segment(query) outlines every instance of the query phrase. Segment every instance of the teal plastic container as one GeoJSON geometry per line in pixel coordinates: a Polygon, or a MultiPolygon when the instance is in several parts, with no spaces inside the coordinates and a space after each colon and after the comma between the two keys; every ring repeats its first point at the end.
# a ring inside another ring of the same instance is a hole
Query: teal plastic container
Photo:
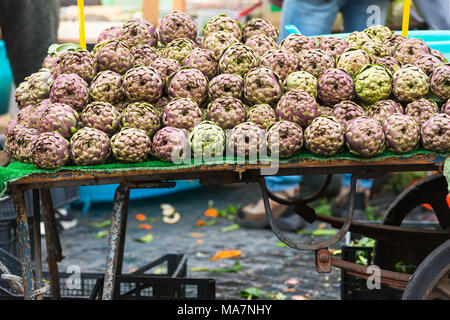
{"type": "Polygon", "coordinates": [[[0,41],[0,115],[4,114],[8,112],[11,90],[13,82],[13,78],[12,73],[7,55],[6,48],[4,41],[0,41]]]}

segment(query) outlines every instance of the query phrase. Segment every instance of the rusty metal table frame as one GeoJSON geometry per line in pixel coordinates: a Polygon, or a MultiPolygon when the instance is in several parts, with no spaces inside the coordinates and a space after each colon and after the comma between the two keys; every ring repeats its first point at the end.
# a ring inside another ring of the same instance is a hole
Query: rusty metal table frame
{"type": "MultiPolygon", "coordinates": [[[[55,173],[35,174],[20,179],[9,184],[13,196],[19,235],[20,253],[25,299],[42,299],[42,295],[34,295],[35,290],[40,289],[42,276],[41,245],[39,223],[34,223],[34,271],[31,251],[29,230],[24,197],[24,191],[33,189],[35,219],[39,220],[39,195],[42,204],[48,267],[50,275],[50,291],[53,299],[60,299],[58,264],[63,258],[49,188],[114,184],[120,184],[115,192],[108,243],[104,286],[102,299],[111,300],[116,283],[116,275],[121,274],[130,188],[169,188],[175,186],[175,180],[200,180],[201,184],[259,183],[266,207],[266,212],[273,231],[278,238],[292,248],[300,250],[312,250],[316,252],[316,271],[321,272],[330,272],[332,265],[346,270],[353,274],[363,277],[368,277],[367,268],[331,257],[328,248],[343,238],[347,231],[354,229],[375,236],[380,233],[382,238],[388,238],[393,235],[401,239],[422,237],[432,244],[450,238],[450,230],[438,231],[408,230],[399,227],[366,225],[358,222],[352,222],[354,195],[356,187],[356,179],[378,177],[390,172],[415,171],[442,171],[445,157],[430,155],[416,155],[407,157],[394,157],[376,161],[338,160],[323,161],[307,159],[280,164],[277,176],[312,174],[324,174],[329,175],[321,189],[311,197],[294,201],[300,211],[304,210],[301,215],[309,222],[316,220],[328,222],[334,227],[340,228],[336,235],[321,243],[312,242],[305,244],[300,244],[287,238],[278,228],[271,214],[268,198],[282,202],[266,189],[261,169],[270,165],[254,164],[236,164],[206,165],[188,168],[168,170],[140,169],[124,171],[60,171],[55,173]],[[306,203],[316,199],[326,187],[332,174],[352,174],[350,206],[346,219],[318,215],[309,212],[306,203]]],[[[382,270],[382,282],[398,288],[404,288],[408,282],[409,275],[382,270]]]]}

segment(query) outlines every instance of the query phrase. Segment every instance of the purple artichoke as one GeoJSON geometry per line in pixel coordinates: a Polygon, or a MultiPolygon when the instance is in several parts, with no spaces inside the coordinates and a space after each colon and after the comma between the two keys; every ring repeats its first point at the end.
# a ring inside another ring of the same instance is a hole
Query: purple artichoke
{"type": "Polygon", "coordinates": [[[227,146],[228,150],[232,151],[239,158],[250,158],[250,160],[256,160],[258,155],[265,146],[265,131],[257,126],[256,124],[249,122],[245,122],[240,124],[239,124],[229,131],[227,142],[227,146]]]}
{"type": "Polygon", "coordinates": [[[133,57],[129,48],[126,42],[116,39],[114,40],[107,40],[100,43],[95,46],[93,51],[100,70],[111,70],[119,74],[123,74],[133,67],[133,57]]]}
{"type": "Polygon", "coordinates": [[[432,92],[441,100],[444,101],[448,100],[450,97],[450,64],[446,64],[436,68],[432,74],[430,83],[432,92]]]}
{"type": "Polygon", "coordinates": [[[345,136],[346,144],[352,154],[353,153],[365,157],[372,157],[382,153],[385,148],[385,135],[382,126],[375,120],[370,118],[360,117],[354,119],[347,124],[345,136]]]}
{"type": "Polygon", "coordinates": [[[109,136],[111,136],[118,130],[120,121],[120,114],[116,107],[108,103],[104,102],[92,102],[82,111],[80,116],[83,126],[87,127],[91,127],[106,133],[109,136]]]}
{"type": "Polygon", "coordinates": [[[84,50],[80,50],[78,51],[65,51],[60,54],[58,54],[58,58],[56,62],[57,66],[57,76],[63,74],[70,74],[74,73],[80,76],[86,83],[90,83],[97,73],[98,71],[98,67],[96,59],[94,55],[88,51],[84,50]]]}
{"type": "Polygon", "coordinates": [[[203,115],[201,110],[196,102],[191,99],[187,98],[175,98],[166,105],[162,114],[162,122],[164,126],[177,128],[184,129],[188,130],[192,128],[203,120],[203,115]]]}
{"type": "Polygon", "coordinates": [[[265,20],[261,18],[252,18],[247,22],[243,28],[243,40],[244,42],[248,39],[255,34],[259,34],[261,33],[266,35],[270,37],[275,40],[277,40],[279,34],[278,31],[272,24],[265,20]]]}
{"type": "Polygon", "coordinates": [[[270,150],[271,155],[277,154],[281,158],[287,158],[299,153],[303,145],[303,131],[301,127],[295,123],[288,121],[279,121],[271,125],[268,130],[266,136],[268,150],[270,150]]]}
{"type": "Polygon", "coordinates": [[[442,107],[442,112],[450,116],[450,98],[442,107]]]}
{"type": "Polygon", "coordinates": [[[97,41],[97,43],[101,42],[105,40],[111,40],[120,38],[121,26],[112,26],[103,30],[99,35],[97,41]]]}
{"type": "Polygon", "coordinates": [[[384,39],[383,43],[389,50],[391,56],[393,56],[394,55],[397,48],[400,43],[404,42],[407,38],[403,36],[400,34],[395,33],[390,36],[384,39]]]}
{"type": "Polygon", "coordinates": [[[80,118],[78,113],[68,105],[60,103],[53,103],[46,109],[42,115],[40,122],[40,126],[39,131],[43,133],[44,132],[58,131],[62,136],[68,139],[77,131],[77,125],[80,118]]]}
{"type": "Polygon", "coordinates": [[[79,130],[74,134],[70,140],[70,157],[75,164],[81,166],[85,166],[101,164],[105,163],[110,155],[110,140],[107,134],[94,128],[87,127],[79,130]]]}
{"type": "Polygon", "coordinates": [[[324,51],[328,53],[335,59],[342,54],[345,50],[349,48],[349,45],[347,41],[343,39],[335,37],[323,37],[319,44],[319,49],[324,51]]]}
{"type": "Polygon", "coordinates": [[[334,106],[330,115],[340,122],[344,129],[347,125],[351,120],[356,118],[366,116],[366,112],[365,112],[364,108],[355,103],[351,101],[342,101],[334,106]]]}
{"type": "Polygon", "coordinates": [[[124,96],[122,85],[122,77],[120,74],[110,70],[99,72],[93,80],[90,86],[89,90],[90,98],[94,101],[98,101],[107,102],[111,104],[117,104],[123,100],[124,96]]]}
{"type": "Polygon", "coordinates": [[[316,49],[315,43],[309,38],[307,36],[299,34],[289,34],[285,39],[281,41],[280,46],[281,49],[290,52],[294,54],[299,58],[302,54],[309,50],[310,50],[316,49]]]}
{"type": "Polygon", "coordinates": [[[39,130],[32,128],[27,128],[21,125],[17,125],[10,130],[6,136],[5,145],[5,150],[7,154],[11,159],[22,162],[29,163],[31,154],[31,146],[32,144],[39,134],[39,130]]]}
{"type": "Polygon", "coordinates": [[[405,110],[405,114],[409,116],[414,117],[421,126],[426,121],[435,114],[439,112],[439,108],[436,102],[425,98],[421,98],[407,104],[405,110]]]}
{"type": "Polygon", "coordinates": [[[28,81],[24,81],[20,83],[15,92],[15,100],[19,109],[22,109],[26,107],[34,104],[34,103],[31,98],[29,90],[29,86],[28,81]]]}
{"type": "Polygon", "coordinates": [[[168,44],[164,49],[162,56],[167,59],[173,59],[178,61],[180,65],[185,65],[186,62],[191,52],[198,47],[196,43],[193,40],[185,38],[180,38],[174,40],[168,44]]]}
{"type": "Polygon", "coordinates": [[[397,113],[398,114],[393,114],[387,117],[383,123],[383,129],[385,134],[386,140],[389,150],[398,153],[406,153],[415,150],[418,146],[420,138],[420,126],[418,122],[412,117],[405,115],[397,113]]]}
{"type": "Polygon", "coordinates": [[[275,111],[270,105],[266,104],[258,104],[253,106],[248,110],[247,115],[247,121],[251,122],[255,124],[262,129],[267,129],[269,125],[277,121],[277,116],[275,111]]]}
{"type": "Polygon", "coordinates": [[[158,73],[165,83],[167,83],[169,77],[173,74],[180,70],[181,66],[179,64],[177,60],[172,59],[160,58],[156,58],[151,65],[151,67],[155,69],[158,73]]]}
{"type": "Polygon", "coordinates": [[[299,125],[303,128],[307,127],[311,122],[317,115],[318,104],[312,96],[308,93],[304,91],[300,90],[291,90],[286,93],[280,100],[276,108],[277,115],[281,120],[285,120],[297,123],[299,125]]]}
{"type": "Polygon", "coordinates": [[[88,85],[79,75],[72,73],[74,74],[64,74],[57,77],[54,82],[51,88],[50,95],[50,99],[52,103],[59,103],[66,104],[70,106],[77,111],[82,111],[88,103],[89,99],[89,92],[88,85]]]}
{"type": "Polygon", "coordinates": [[[124,75],[123,80],[123,87],[125,95],[127,99],[134,102],[142,101],[151,103],[157,101],[162,95],[164,87],[164,82],[155,69],[145,66],[140,67],[136,67],[131,69],[124,75]]]}
{"type": "Polygon", "coordinates": [[[392,100],[381,100],[376,103],[370,106],[367,111],[367,115],[371,118],[375,119],[381,123],[389,117],[390,115],[398,113],[400,114],[404,114],[404,110],[401,104],[398,103],[392,100]]]}
{"type": "Polygon", "coordinates": [[[197,36],[197,26],[193,18],[189,15],[185,13],[178,11],[173,11],[161,18],[160,23],[159,33],[160,39],[163,44],[167,44],[176,39],[181,38],[187,38],[193,40],[195,40],[197,36]]]}
{"type": "Polygon", "coordinates": [[[206,100],[208,91],[208,81],[204,75],[200,70],[187,68],[189,69],[181,69],[170,78],[168,82],[167,91],[170,97],[174,98],[178,97],[183,98],[190,98],[196,102],[200,105],[206,100]]]}
{"type": "Polygon", "coordinates": [[[403,64],[414,64],[422,55],[430,53],[430,49],[428,45],[422,39],[414,38],[409,38],[399,43],[395,51],[394,56],[396,58],[403,64]]]}
{"type": "Polygon", "coordinates": [[[399,100],[403,102],[410,102],[427,96],[429,91],[429,82],[428,78],[426,74],[423,70],[418,67],[410,65],[406,65],[396,71],[393,75],[393,93],[395,97],[399,100]]]}
{"type": "Polygon", "coordinates": [[[281,50],[270,50],[260,57],[260,66],[270,69],[277,73],[282,81],[291,73],[297,71],[298,67],[297,57],[293,54],[287,51],[281,50]]]}
{"type": "Polygon", "coordinates": [[[30,157],[31,163],[40,169],[55,169],[64,166],[68,161],[70,156],[69,141],[64,138],[58,131],[53,131],[51,132],[45,132],[40,134],[35,138],[30,147],[31,149],[31,155],[30,157]]]}
{"type": "Polygon", "coordinates": [[[219,32],[214,32],[207,35],[203,38],[202,42],[202,46],[204,49],[208,49],[212,51],[217,59],[221,57],[224,51],[230,46],[234,44],[238,44],[239,40],[235,38],[232,34],[221,31],[217,31],[219,32]]]}
{"type": "Polygon", "coordinates": [[[252,47],[257,55],[260,56],[264,55],[267,51],[274,50],[278,48],[276,41],[269,37],[264,34],[256,34],[252,36],[245,42],[245,45],[252,47]]]}
{"type": "Polygon", "coordinates": [[[430,54],[425,54],[418,58],[414,64],[416,66],[420,68],[429,76],[431,76],[434,70],[438,67],[445,64],[444,63],[440,58],[430,54]]]}
{"type": "Polygon", "coordinates": [[[31,108],[29,113],[28,124],[30,128],[40,129],[40,125],[41,119],[46,110],[50,107],[52,103],[51,103],[50,99],[47,99],[43,100],[39,103],[31,108]]]}
{"type": "Polygon", "coordinates": [[[154,61],[158,58],[160,58],[160,54],[157,49],[147,44],[139,44],[131,48],[130,52],[132,57],[133,65],[134,67],[139,66],[151,66],[154,61]]]}
{"type": "Polygon", "coordinates": [[[220,98],[215,100],[208,105],[207,112],[208,120],[215,122],[218,125],[224,130],[233,128],[239,124],[245,122],[246,118],[246,110],[244,104],[238,99],[231,97],[226,97],[224,98],[220,98]]]}
{"type": "Polygon", "coordinates": [[[49,97],[51,86],[53,83],[54,79],[50,70],[46,69],[41,69],[40,71],[31,75],[28,79],[28,87],[30,99],[34,103],[38,103],[45,99],[49,97]]]}
{"type": "Polygon", "coordinates": [[[147,44],[151,46],[156,46],[158,41],[158,33],[156,27],[144,19],[142,18],[131,18],[124,23],[121,30],[120,35],[120,40],[127,42],[130,47],[140,44],[147,44]]]}
{"type": "Polygon", "coordinates": [[[225,32],[233,35],[236,39],[241,40],[242,36],[242,28],[241,24],[237,21],[227,16],[222,14],[211,18],[209,20],[205,25],[203,29],[204,36],[206,36],[212,33],[219,32],[225,32]]]}
{"type": "Polygon", "coordinates": [[[391,56],[387,56],[383,57],[380,57],[375,60],[375,64],[379,64],[387,68],[392,74],[396,72],[401,66],[400,62],[395,58],[391,56]]]}
{"type": "Polygon", "coordinates": [[[185,153],[188,148],[188,143],[187,138],[184,131],[181,129],[169,126],[163,128],[156,133],[153,138],[152,149],[152,153],[159,159],[163,161],[171,161],[175,163],[186,156],[185,153]]]}
{"type": "Polygon", "coordinates": [[[198,69],[209,79],[213,78],[216,75],[217,71],[218,62],[211,50],[198,48],[192,51],[189,55],[186,61],[185,66],[191,68],[198,69]]]}
{"type": "Polygon", "coordinates": [[[332,156],[342,151],[345,140],[345,131],[339,121],[332,117],[320,116],[313,120],[311,124],[307,127],[304,133],[305,146],[312,154],[323,156],[332,156]]]}
{"type": "Polygon", "coordinates": [[[322,74],[318,81],[318,95],[322,102],[328,105],[332,106],[342,101],[347,100],[352,100],[355,96],[355,89],[352,77],[346,72],[337,68],[333,68],[328,70],[322,74]]]}
{"type": "Polygon", "coordinates": [[[441,153],[446,153],[450,152],[450,116],[443,113],[439,113],[434,115],[430,118],[422,125],[421,130],[421,140],[422,144],[425,149],[441,153]]]}
{"type": "Polygon", "coordinates": [[[358,49],[349,49],[344,51],[341,55],[337,57],[337,68],[341,69],[345,71],[354,77],[367,65],[371,63],[371,59],[369,55],[366,51],[358,49]]]}
{"type": "Polygon", "coordinates": [[[258,58],[254,50],[250,47],[243,44],[234,44],[227,48],[223,53],[219,60],[219,72],[222,73],[238,74],[244,76],[252,69],[258,66],[258,58]]]}
{"type": "Polygon", "coordinates": [[[240,75],[232,74],[220,74],[212,79],[209,83],[208,94],[211,101],[213,101],[216,99],[226,97],[233,97],[239,99],[241,99],[243,92],[243,80],[240,75]]]}
{"type": "Polygon", "coordinates": [[[333,57],[325,51],[317,49],[309,50],[299,57],[299,69],[307,72],[318,78],[327,70],[335,67],[335,61],[333,57]]]}
{"type": "Polygon", "coordinates": [[[128,105],[121,115],[121,123],[122,127],[127,127],[139,129],[145,131],[147,135],[152,136],[160,128],[161,124],[159,114],[155,108],[151,104],[144,102],[135,102],[128,105]]]}
{"type": "Polygon", "coordinates": [[[249,71],[244,80],[244,94],[245,100],[252,104],[267,104],[274,106],[277,104],[283,93],[282,86],[277,74],[271,70],[267,68],[256,68],[249,71]]]}
{"type": "Polygon", "coordinates": [[[110,141],[112,154],[114,159],[121,162],[130,163],[135,163],[145,161],[147,158],[151,149],[151,140],[144,130],[133,128],[124,128],[113,136],[112,136],[110,141]]]}

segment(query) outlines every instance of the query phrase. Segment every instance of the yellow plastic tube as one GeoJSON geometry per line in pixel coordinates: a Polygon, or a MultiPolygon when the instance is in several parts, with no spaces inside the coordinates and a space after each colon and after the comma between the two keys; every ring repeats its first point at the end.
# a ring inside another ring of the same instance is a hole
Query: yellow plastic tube
{"type": "Polygon", "coordinates": [[[84,49],[86,49],[86,42],[85,25],[84,6],[84,0],[77,0],[79,20],[79,36],[80,46],[84,49]]]}

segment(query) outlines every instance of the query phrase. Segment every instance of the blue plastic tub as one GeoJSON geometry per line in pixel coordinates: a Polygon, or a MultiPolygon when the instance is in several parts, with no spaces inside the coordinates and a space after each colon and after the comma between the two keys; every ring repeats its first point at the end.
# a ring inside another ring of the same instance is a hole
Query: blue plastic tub
{"type": "Polygon", "coordinates": [[[9,107],[9,103],[12,85],[13,81],[13,77],[9,62],[7,55],[6,47],[4,41],[0,41],[0,115],[8,112],[9,107]]]}
{"type": "MultiPolygon", "coordinates": [[[[92,203],[99,202],[112,202],[116,188],[118,187],[118,183],[113,185],[86,186],[79,188],[79,199],[76,203],[81,203],[83,206],[82,211],[84,213],[88,212],[92,203]]],[[[191,181],[177,181],[175,188],[147,189],[132,189],[130,192],[130,199],[140,199],[159,196],[178,192],[200,187],[202,185],[197,181],[191,181]]]]}

